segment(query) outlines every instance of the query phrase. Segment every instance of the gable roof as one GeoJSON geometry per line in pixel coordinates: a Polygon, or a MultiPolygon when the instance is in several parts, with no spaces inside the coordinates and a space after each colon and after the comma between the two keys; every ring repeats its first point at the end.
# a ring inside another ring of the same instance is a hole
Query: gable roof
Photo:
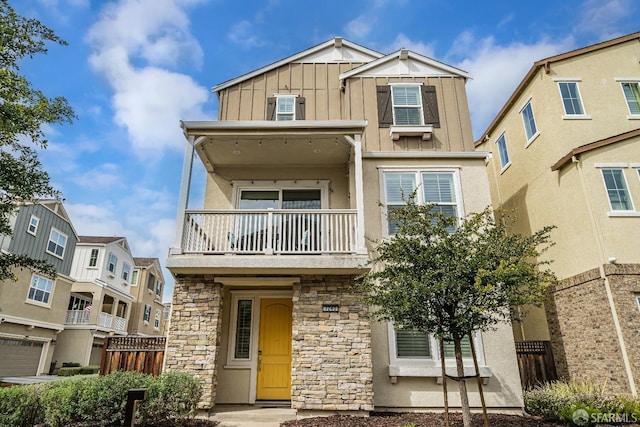
{"type": "Polygon", "coordinates": [[[115,236],[111,237],[105,236],[78,236],[78,244],[96,244],[105,245],[113,243],[116,243],[120,245],[128,251],[130,250],[127,242],[125,237],[121,237],[115,236]]]}
{"type": "Polygon", "coordinates": [[[295,54],[235,78],[228,80],[213,87],[211,91],[217,94],[222,90],[289,63],[312,63],[316,62],[327,63],[352,62],[361,62],[366,63],[383,56],[382,54],[352,42],[344,40],[340,37],[336,37],[327,41],[295,54]]]}
{"type": "Polygon", "coordinates": [[[133,257],[134,261],[136,267],[147,267],[152,266],[155,262],[159,262],[158,258],[133,257]]]}
{"type": "Polygon", "coordinates": [[[640,41],[640,32],[636,32],[631,34],[606,41],[581,48],[553,56],[536,61],[500,110],[493,120],[482,134],[480,139],[474,143],[477,147],[487,140],[486,136],[490,135],[498,123],[515,102],[537,73],[542,67],[547,74],[552,63],[561,61],[582,55],[634,40],[640,41]]]}
{"type": "Polygon", "coordinates": [[[571,162],[574,156],[616,143],[625,141],[635,137],[640,137],[640,129],[637,129],[596,141],[574,148],[555,163],[551,168],[552,172],[560,169],[566,164],[571,162]]]}
{"type": "Polygon", "coordinates": [[[341,81],[354,76],[373,76],[377,75],[390,76],[404,76],[408,75],[429,76],[456,76],[468,79],[472,77],[465,71],[411,51],[404,49],[399,50],[339,75],[341,81]]]}

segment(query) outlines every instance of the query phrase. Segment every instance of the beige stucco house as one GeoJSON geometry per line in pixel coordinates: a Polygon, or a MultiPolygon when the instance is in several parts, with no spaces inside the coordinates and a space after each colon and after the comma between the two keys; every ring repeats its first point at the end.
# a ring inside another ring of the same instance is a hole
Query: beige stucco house
{"type": "Polygon", "coordinates": [[[104,338],[111,335],[127,335],[127,326],[131,312],[133,297],[130,292],[134,261],[125,237],[80,236],[76,248],[70,274],[76,281],[72,287],[70,296],[66,301],[66,315],[64,329],[58,336],[54,358],[60,365],[65,362],[76,362],[82,365],[99,365],[101,360],[104,338]]]}
{"type": "MultiPolygon", "coordinates": [[[[364,413],[375,410],[442,408],[443,402],[437,344],[430,336],[395,331],[392,324],[372,323],[352,284],[366,268],[375,241],[394,233],[379,202],[391,207],[404,203],[402,195],[418,187],[419,201],[437,203],[442,211],[460,217],[485,208],[491,202],[485,164],[488,154],[474,150],[465,86],[468,73],[405,49],[384,55],[338,37],[213,87],[219,101],[218,120],[181,122],[186,140],[175,244],[166,263],[175,280],[165,369],[194,373],[204,380],[203,410],[218,404],[256,404],[283,400],[303,414],[318,411],[364,413]],[[207,171],[204,206],[200,209],[188,209],[193,161],[201,163],[207,171]]],[[[522,400],[511,327],[506,325],[493,332],[476,336],[487,405],[493,408],[521,408],[522,400]]],[[[480,405],[475,384],[470,384],[472,406],[480,405]]],[[[452,405],[458,404],[456,393],[451,394],[452,405]]]]}
{"type": "Polygon", "coordinates": [[[640,212],[640,32],[536,61],[476,145],[477,151],[494,153],[487,164],[493,206],[515,211],[514,232],[529,233],[548,225],[558,226],[553,235],[555,245],[545,254],[561,282],[552,292],[547,309],[535,311],[514,329],[516,341],[551,339],[559,375],[577,380],[590,379],[606,385],[610,391],[636,394],[640,383],[640,212]]]}
{"type": "Polygon", "coordinates": [[[29,256],[34,259],[47,261],[54,267],[57,273],[56,277],[50,277],[25,269],[14,269],[17,281],[10,279],[0,282],[0,377],[47,374],[49,370],[57,339],[64,327],[66,308],[74,281],[69,273],[78,236],[61,202],[57,200],[40,200],[33,203],[20,203],[17,212],[10,219],[12,230],[12,235],[0,235],[0,250],[4,253],[29,256]]]}
{"type": "Polygon", "coordinates": [[[163,326],[164,321],[163,316],[164,306],[162,302],[165,281],[158,258],[146,258],[134,257],[134,267],[131,280],[131,285],[129,290],[134,299],[131,308],[131,312],[128,325],[128,333],[132,335],[147,336],[156,336],[165,334],[163,326]]]}

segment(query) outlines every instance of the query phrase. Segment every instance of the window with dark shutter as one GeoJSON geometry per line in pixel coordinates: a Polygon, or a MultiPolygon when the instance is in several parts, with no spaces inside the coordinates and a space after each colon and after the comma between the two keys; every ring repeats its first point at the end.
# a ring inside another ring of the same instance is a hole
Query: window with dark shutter
{"type": "Polygon", "coordinates": [[[269,97],[267,99],[266,120],[278,121],[299,120],[305,120],[305,98],[303,97],[292,95],[277,95],[279,96],[269,97]]]}
{"type": "Polygon", "coordinates": [[[268,97],[267,100],[267,113],[266,120],[275,120],[276,102],[276,97],[268,97]]]}
{"type": "Polygon", "coordinates": [[[378,117],[379,127],[383,128],[387,128],[393,125],[393,115],[391,97],[391,87],[387,85],[383,86],[377,86],[377,97],[378,117]]]}
{"type": "Polygon", "coordinates": [[[295,116],[296,120],[305,120],[305,98],[303,97],[297,97],[296,100],[296,105],[295,116]]]}
{"type": "Polygon", "coordinates": [[[437,98],[435,86],[422,86],[422,99],[424,115],[424,121],[425,125],[431,125],[436,128],[440,127],[437,98]]]}

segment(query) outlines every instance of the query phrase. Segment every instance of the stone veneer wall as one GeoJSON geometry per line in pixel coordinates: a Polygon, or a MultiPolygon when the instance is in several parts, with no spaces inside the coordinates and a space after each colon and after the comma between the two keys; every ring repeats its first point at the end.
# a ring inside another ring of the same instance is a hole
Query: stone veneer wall
{"type": "Polygon", "coordinates": [[[183,372],[197,376],[203,381],[203,394],[198,409],[211,409],[215,404],[217,376],[216,370],[221,330],[222,302],[222,285],[212,281],[208,281],[202,276],[177,277],[175,284],[172,306],[172,314],[168,334],[167,350],[165,357],[165,370],[183,372]]]}
{"type": "Polygon", "coordinates": [[[367,307],[361,304],[350,285],[352,280],[350,276],[303,276],[300,283],[293,286],[293,323],[292,327],[293,339],[291,404],[293,409],[312,411],[373,411],[373,382],[371,348],[371,326],[367,307]],[[339,304],[339,313],[322,313],[322,304],[339,304]]]}
{"type": "Polygon", "coordinates": [[[615,393],[628,393],[630,389],[609,303],[603,279],[598,268],[596,268],[566,279],[551,290],[551,298],[546,307],[552,347],[559,377],[577,381],[593,381],[601,385],[605,385],[608,392],[615,393]]]}
{"type": "Polygon", "coordinates": [[[610,285],[628,356],[635,385],[638,391],[640,391],[640,309],[635,297],[640,296],[640,264],[608,264],[604,266],[604,270],[610,285]]]}

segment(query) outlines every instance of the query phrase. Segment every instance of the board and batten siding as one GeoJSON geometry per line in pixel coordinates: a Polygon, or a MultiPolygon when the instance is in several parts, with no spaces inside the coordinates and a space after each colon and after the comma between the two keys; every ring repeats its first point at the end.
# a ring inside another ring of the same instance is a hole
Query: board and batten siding
{"type": "Polygon", "coordinates": [[[267,120],[267,101],[275,94],[295,94],[305,98],[305,120],[367,120],[368,124],[363,139],[363,151],[474,151],[473,140],[464,77],[352,77],[348,78],[343,92],[340,87],[339,75],[363,64],[357,63],[290,63],[220,91],[218,120],[267,120]],[[392,141],[387,127],[378,127],[377,86],[386,85],[394,82],[417,83],[435,88],[440,127],[434,127],[432,138],[426,142],[416,136],[402,137],[397,141],[392,141]]]}
{"type": "Polygon", "coordinates": [[[77,240],[73,230],[69,222],[49,209],[41,205],[34,204],[21,206],[17,215],[14,229],[13,238],[9,246],[9,252],[17,254],[25,254],[35,259],[45,260],[53,265],[58,273],[68,276],[70,272],[77,240]],[[62,259],[47,252],[46,251],[49,240],[50,232],[53,227],[68,236],[62,259]],[[32,214],[40,219],[39,220],[36,235],[28,233],[27,230],[32,214]]]}
{"type": "Polygon", "coordinates": [[[88,281],[90,282],[99,277],[99,274],[105,263],[105,248],[98,246],[85,246],[81,245],[76,248],[76,252],[74,262],[72,266],[72,277],[79,281],[88,281]],[[89,262],[92,249],[98,249],[98,257],[95,267],[89,267],[89,262]]]}

